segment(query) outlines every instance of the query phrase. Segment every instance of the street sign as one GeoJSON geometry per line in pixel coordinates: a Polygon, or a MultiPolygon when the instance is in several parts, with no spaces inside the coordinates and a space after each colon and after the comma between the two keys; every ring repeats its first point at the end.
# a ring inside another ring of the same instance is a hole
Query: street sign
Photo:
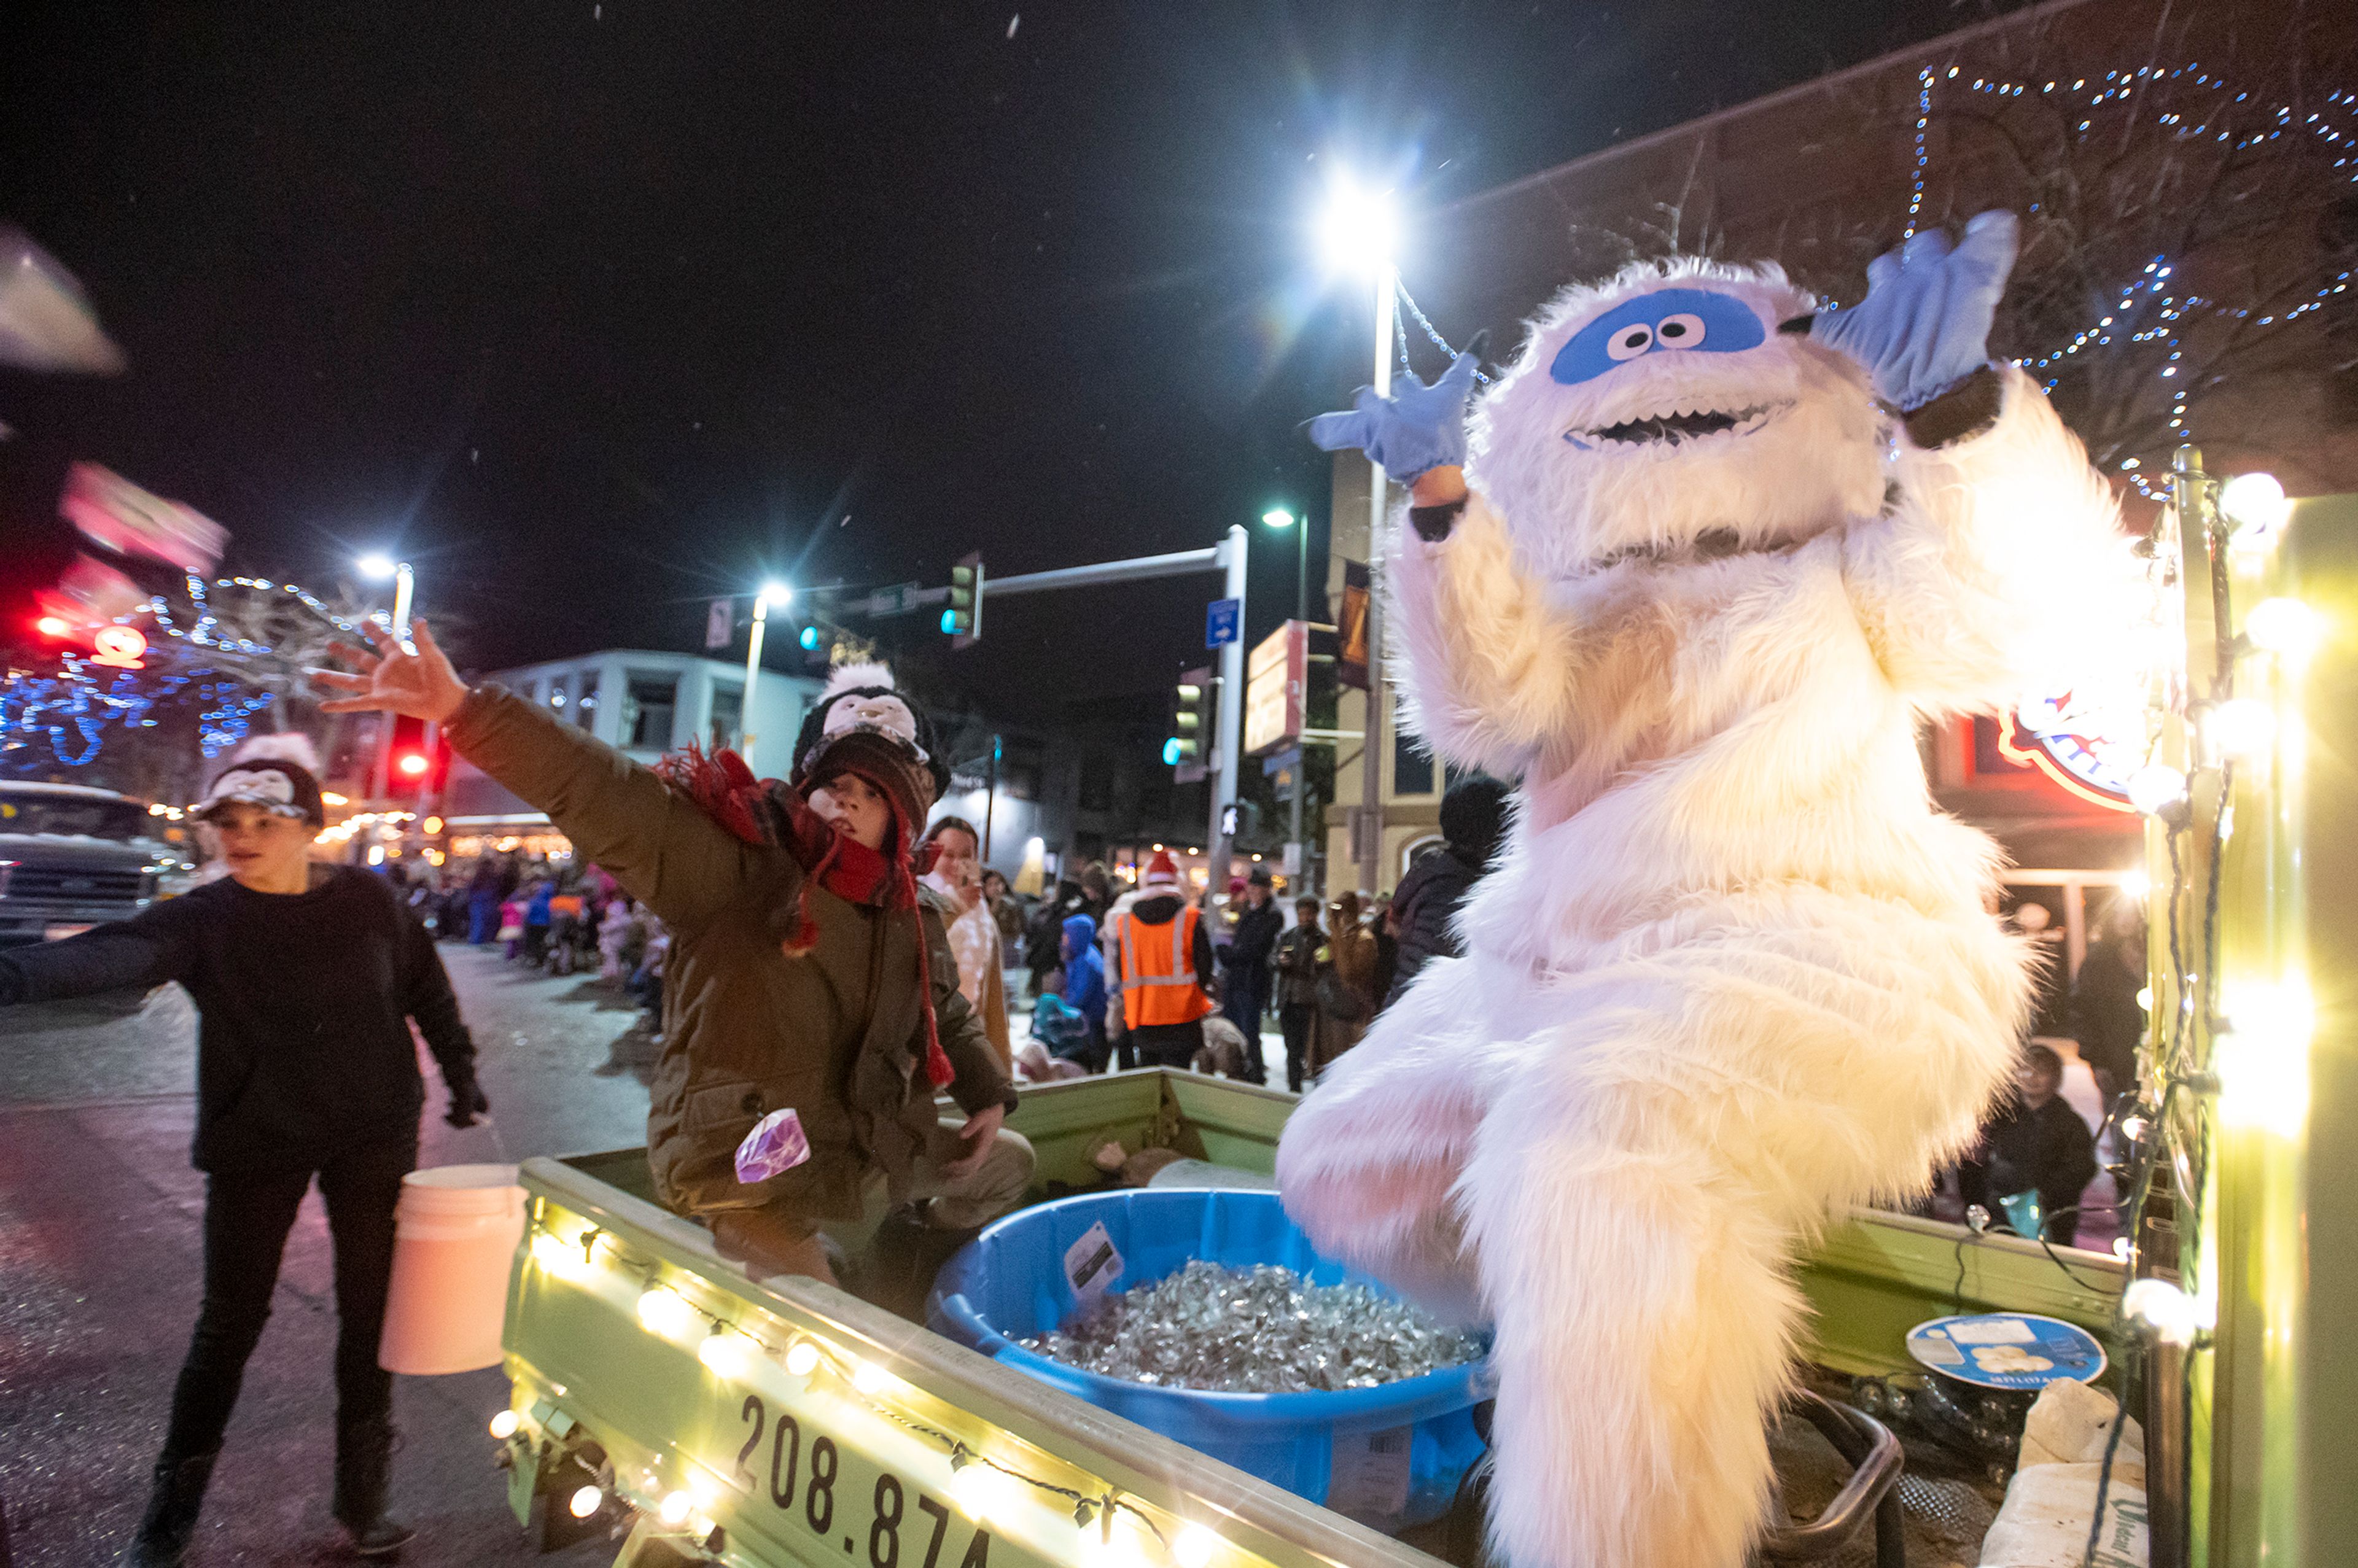
{"type": "Polygon", "coordinates": [[[1276,775],[1300,767],[1302,757],[1301,748],[1297,745],[1287,750],[1274,752],[1263,758],[1262,763],[1265,775],[1276,775]]]}
{"type": "Polygon", "coordinates": [[[867,602],[867,611],[871,617],[908,613],[921,602],[919,596],[924,590],[919,583],[911,582],[872,589],[867,602]]]}
{"type": "Polygon", "coordinates": [[[734,621],[734,600],[726,598],[712,600],[708,607],[705,645],[708,650],[725,648],[733,641],[734,621]]]}
{"type": "Polygon", "coordinates": [[[1283,874],[1290,879],[1302,875],[1303,845],[1297,842],[1288,842],[1283,848],[1282,867],[1283,874]]]}
{"type": "Polygon", "coordinates": [[[1241,600],[1233,598],[1213,600],[1207,607],[1206,624],[1206,646],[1208,651],[1238,642],[1240,633],[1241,600]]]}
{"type": "Polygon", "coordinates": [[[1297,741],[1303,725],[1303,698],[1307,671],[1307,622],[1290,620],[1254,649],[1249,660],[1243,746],[1247,756],[1297,741]]]}

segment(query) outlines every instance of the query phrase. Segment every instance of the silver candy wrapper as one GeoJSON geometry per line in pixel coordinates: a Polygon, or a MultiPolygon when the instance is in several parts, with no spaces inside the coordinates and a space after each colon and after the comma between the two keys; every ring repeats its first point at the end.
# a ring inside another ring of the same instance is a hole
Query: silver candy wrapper
{"type": "Polygon", "coordinates": [[[1293,1271],[1271,1264],[1235,1269],[1195,1260],[1159,1282],[1107,1297],[1095,1310],[1048,1334],[1019,1341],[1023,1347],[1049,1358],[1106,1376],[1146,1384],[1227,1392],[1277,1393],[1372,1388],[1477,1359],[1484,1351],[1473,1336],[1443,1325],[1420,1310],[1360,1285],[1308,1285],[1293,1271]]]}

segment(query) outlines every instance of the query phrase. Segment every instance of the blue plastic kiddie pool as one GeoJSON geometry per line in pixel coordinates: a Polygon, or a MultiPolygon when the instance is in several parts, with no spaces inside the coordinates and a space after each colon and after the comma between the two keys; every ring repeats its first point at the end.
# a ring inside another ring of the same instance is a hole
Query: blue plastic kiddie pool
{"type": "Polygon", "coordinates": [[[1287,1219],[1275,1193],[1227,1190],[1128,1190],[1071,1197],[1017,1212],[987,1228],[943,1268],[928,1307],[930,1327],[1036,1379],[1378,1530],[1391,1531],[1436,1519],[1448,1509],[1466,1473],[1486,1451],[1473,1411],[1496,1392],[1487,1358],[1370,1389],[1275,1394],[1228,1393],[1144,1385],[1081,1370],[1026,1351],[1012,1342],[1064,1325],[1080,1304],[1068,1269],[1090,1286],[1123,1291],[1159,1281],[1197,1258],[1230,1267],[1281,1264],[1315,1284],[1379,1283],[1316,1254],[1307,1238],[1287,1219]],[[1104,1277],[1117,1256],[1120,1272],[1104,1277]]]}

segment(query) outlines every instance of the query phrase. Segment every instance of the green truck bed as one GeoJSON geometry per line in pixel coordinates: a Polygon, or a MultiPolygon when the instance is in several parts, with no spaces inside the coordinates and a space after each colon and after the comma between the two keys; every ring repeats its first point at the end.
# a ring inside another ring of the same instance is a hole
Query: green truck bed
{"type": "MultiPolygon", "coordinates": [[[[599,1524],[629,1523],[621,1563],[700,1562],[829,1568],[1214,1568],[1436,1565],[1436,1559],[1041,1384],[830,1287],[795,1277],[755,1284],[713,1252],[708,1233],[654,1203],[640,1150],[526,1162],[533,1220],[511,1286],[505,1340],[517,1426],[506,1442],[519,1519],[540,1495],[560,1530],[578,1495],[599,1524]]],[[[2074,1279],[2034,1243],[1967,1236],[1954,1226],[1864,1210],[1833,1227],[1804,1264],[1801,1280],[1817,1310],[1807,1354],[1839,1372],[1898,1369],[1906,1328],[1942,1313],[2004,1307],[2105,1328],[2120,1282],[2118,1264],[2098,1253],[2066,1252],[2074,1279]]],[[[1189,1074],[1151,1069],[1028,1089],[1009,1124],[1033,1141],[1041,1182],[1091,1186],[1102,1178],[1088,1155],[1106,1137],[1266,1173],[1294,1096],[1189,1074]]]]}

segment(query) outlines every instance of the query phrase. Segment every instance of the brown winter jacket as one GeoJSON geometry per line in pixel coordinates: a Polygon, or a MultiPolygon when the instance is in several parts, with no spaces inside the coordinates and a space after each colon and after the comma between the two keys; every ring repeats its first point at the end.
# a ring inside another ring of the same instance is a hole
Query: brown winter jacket
{"type": "Polygon", "coordinates": [[[819,940],[807,956],[789,958],[780,947],[795,925],[804,871],[785,846],[745,843],[649,769],[498,687],[476,687],[447,730],[454,749],[509,790],[544,811],[578,849],[666,923],[674,935],[665,987],[665,1044],[652,1087],[647,1151],[657,1193],[674,1209],[691,1214],[775,1204],[812,1219],[858,1217],[871,1176],[881,1173],[898,1202],[918,1152],[951,1159],[963,1151],[956,1134],[941,1129],[923,1069],[925,1041],[915,945],[922,919],[940,1044],[957,1074],[947,1092],[970,1113],[1014,1098],[980,1026],[957,989],[957,972],[938,914],[853,903],[815,886],[808,903],[819,940]],[[738,1183],[733,1151],[763,1115],[794,1107],[813,1150],[807,1162],[759,1184],[738,1183]]]}

